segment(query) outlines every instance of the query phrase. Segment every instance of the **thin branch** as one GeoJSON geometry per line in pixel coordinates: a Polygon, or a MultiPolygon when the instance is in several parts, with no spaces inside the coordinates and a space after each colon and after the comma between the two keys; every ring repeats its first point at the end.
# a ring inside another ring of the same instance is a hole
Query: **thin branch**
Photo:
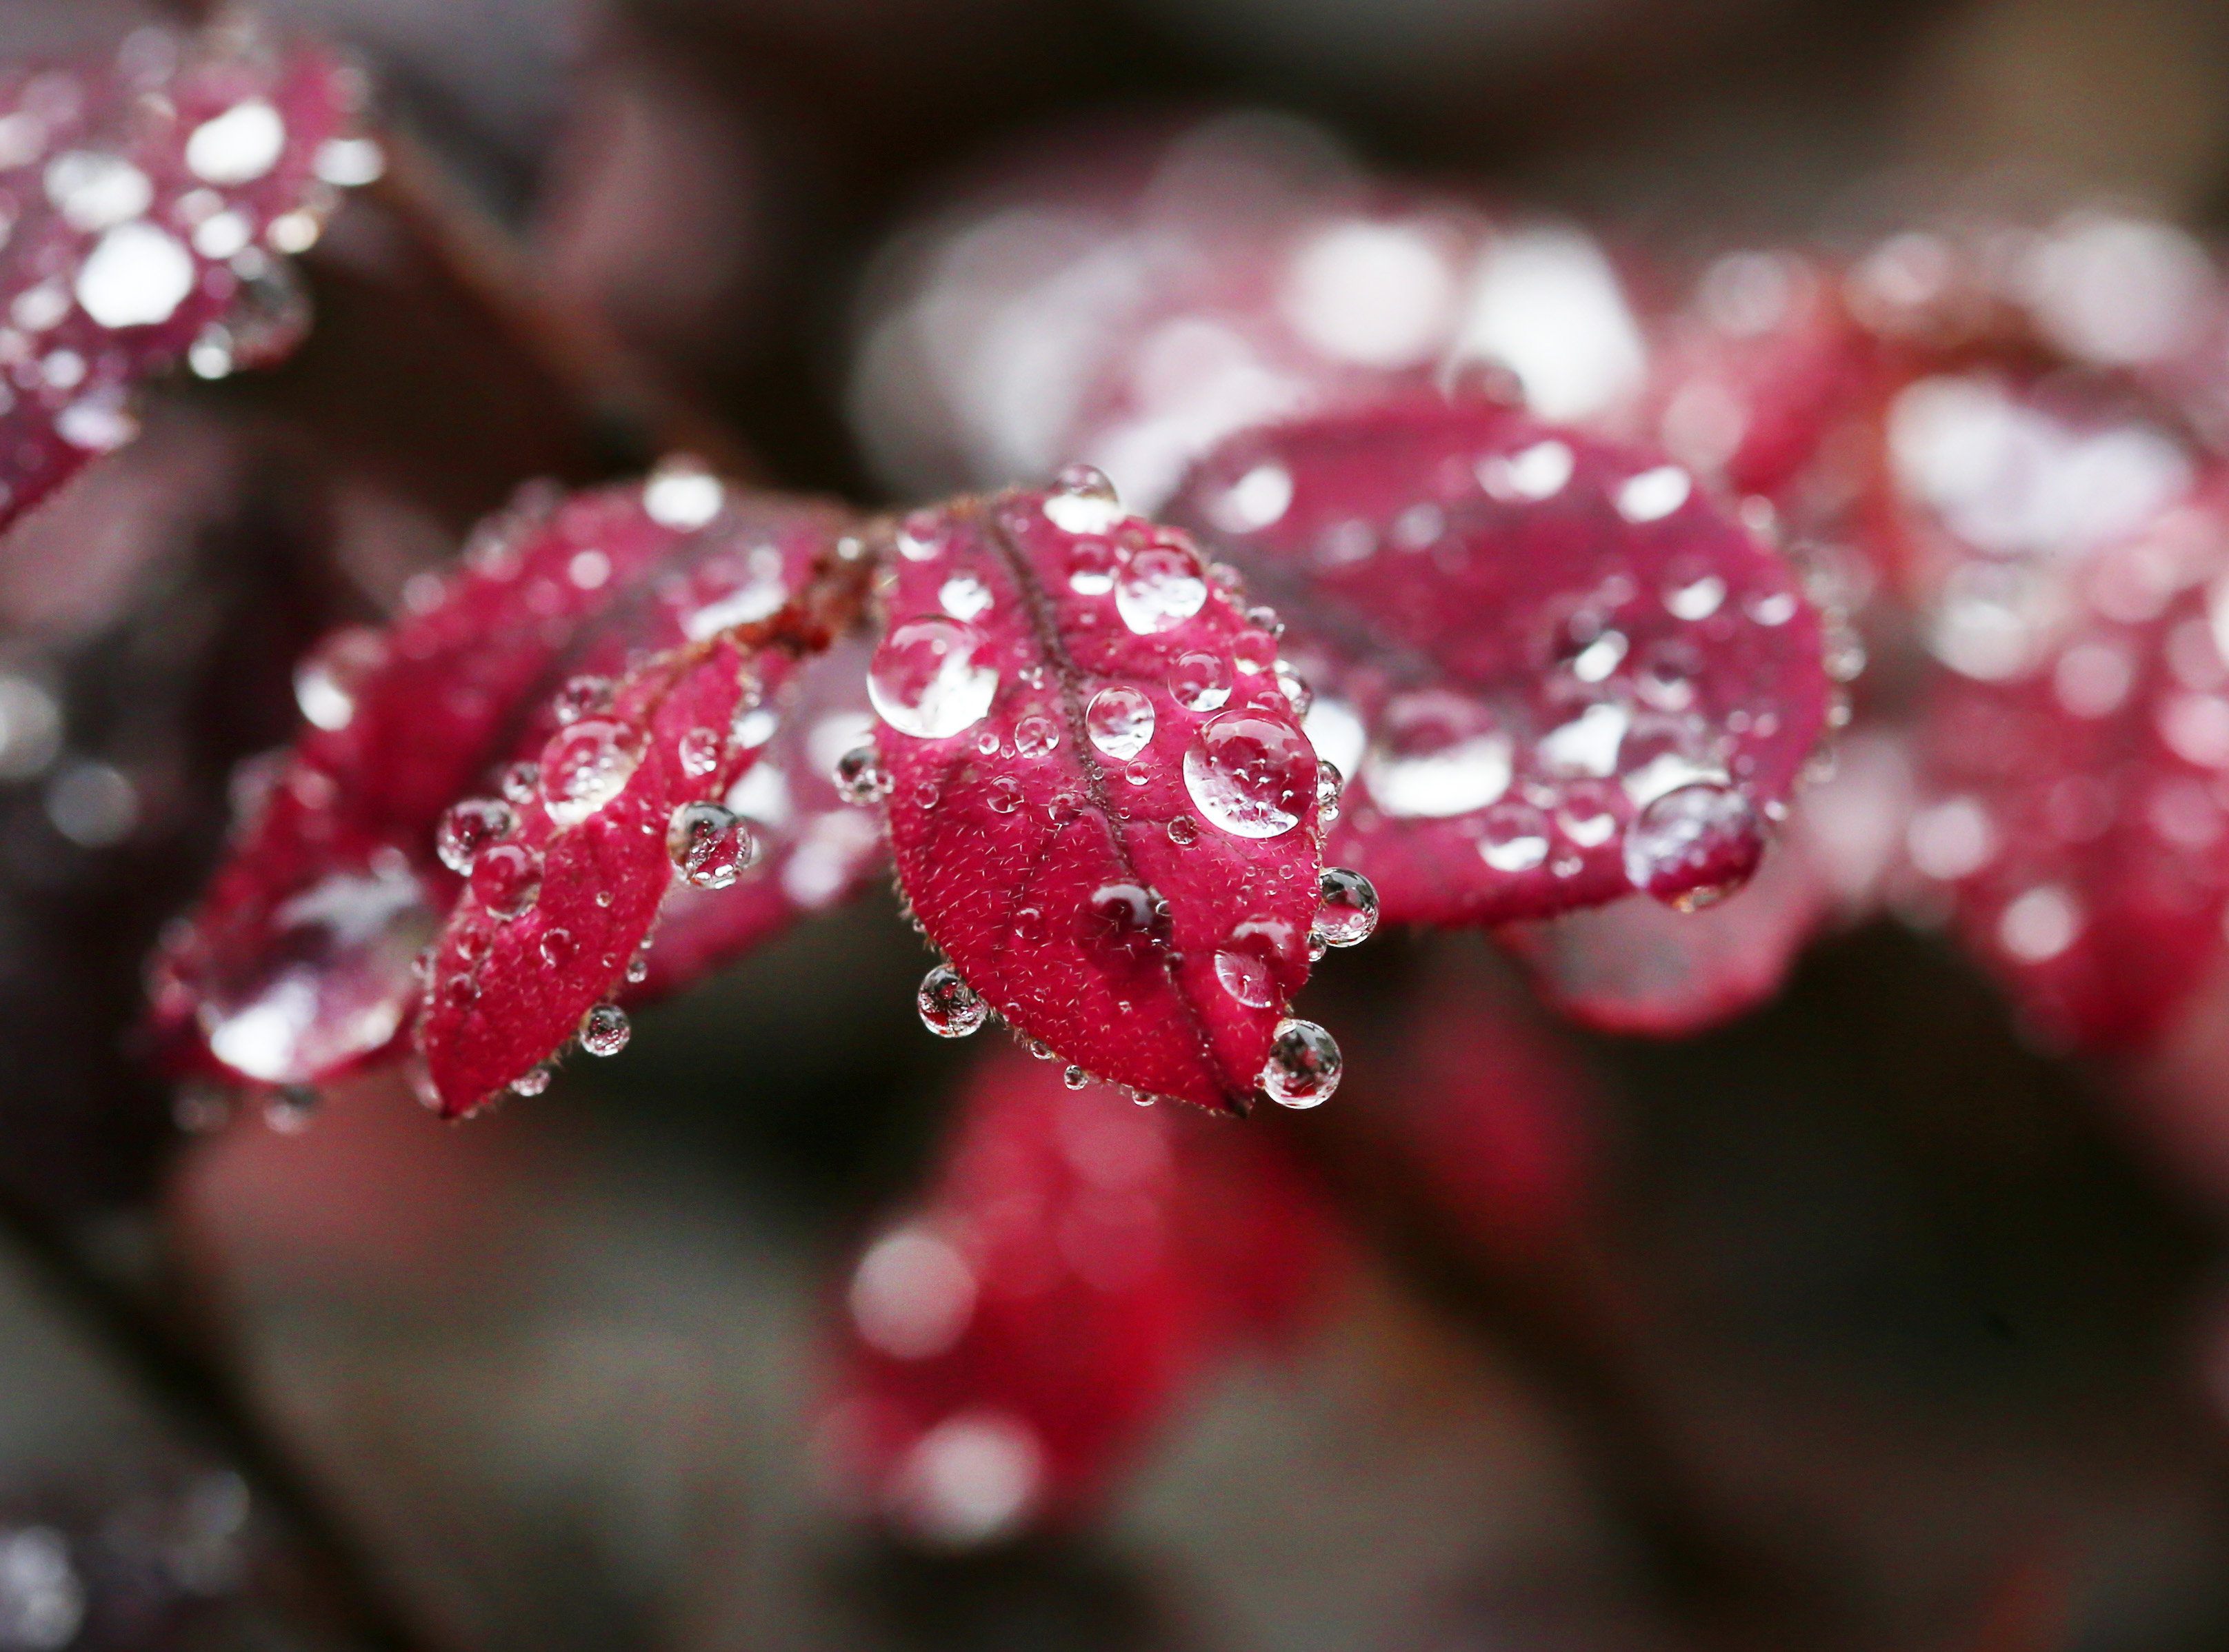
{"type": "Polygon", "coordinates": [[[45,1293],[80,1326],[168,1421],[222,1458],[247,1482],[252,1497],[273,1512],[362,1646],[381,1652],[430,1652],[434,1643],[410,1623],[381,1574],[286,1445],[264,1425],[255,1409],[228,1375],[174,1335],[129,1294],[93,1266],[62,1227],[0,1178],[0,1241],[11,1247],[45,1293]]]}

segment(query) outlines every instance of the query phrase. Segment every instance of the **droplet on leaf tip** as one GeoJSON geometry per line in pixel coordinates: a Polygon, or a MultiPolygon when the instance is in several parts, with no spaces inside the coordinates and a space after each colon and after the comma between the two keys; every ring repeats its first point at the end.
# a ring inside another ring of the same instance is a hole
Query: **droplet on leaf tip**
{"type": "Polygon", "coordinates": [[[582,1048],[588,1053],[601,1057],[614,1056],[626,1047],[633,1031],[626,1013],[617,1006],[607,1003],[595,1006],[584,1015],[579,1028],[579,1039],[582,1048]]]}
{"type": "Polygon", "coordinates": [[[1314,922],[1314,938],[1332,947],[1346,947],[1357,944],[1372,934],[1378,922],[1379,901],[1374,888],[1365,875],[1346,868],[1326,868],[1319,879],[1322,902],[1314,922]]]}
{"type": "Polygon", "coordinates": [[[1272,1100],[1289,1108],[1306,1109],[1320,1105],[1336,1091],[1344,1066],[1337,1044],[1322,1027],[1307,1021],[1289,1017],[1278,1024],[1260,1080],[1262,1090],[1272,1100]]]}
{"type": "Polygon", "coordinates": [[[949,964],[939,964],[927,973],[917,992],[917,1008],[925,1028],[940,1037],[954,1038],[967,1036],[979,1030],[989,1015],[989,1006],[949,964]]]}

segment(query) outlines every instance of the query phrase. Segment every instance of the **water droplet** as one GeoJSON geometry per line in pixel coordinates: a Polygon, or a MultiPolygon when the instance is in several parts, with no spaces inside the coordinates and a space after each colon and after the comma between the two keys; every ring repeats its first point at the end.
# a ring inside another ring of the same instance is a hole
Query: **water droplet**
{"type": "Polygon", "coordinates": [[[556,733],[543,748],[536,782],[551,820],[562,829],[579,825],[618,797],[626,789],[639,762],[636,731],[617,721],[586,717],[556,733]]]}
{"type": "Polygon", "coordinates": [[[1623,855],[1628,881],[1679,910],[1689,911],[1710,905],[1740,889],[1753,876],[1764,848],[1763,824],[1747,797],[1735,789],[1705,784],[1682,787],[1660,797],[1639,814],[1627,833],[1623,855]]]}
{"type": "Polygon", "coordinates": [[[715,729],[697,726],[686,732],[678,742],[678,756],[682,772],[692,778],[700,778],[711,773],[719,765],[724,744],[722,735],[715,729]]]}
{"type": "Polygon", "coordinates": [[[670,817],[666,842],[670,858],[683,877],[691,885],[710,890],[730,887],[757,857],[758,848],[751,832],[735,814],[719,804],[702,801],[679,805],[670,817]]]}
{"type": "Polygon", "coordinates": [[[977,618],[992,606],[993,599],[989,586],[975,574],[963,571],[953,574],[943,581],[939,591],[939,605],[954,618],[965,622],[977,618]]]}
{"type": "Polygon", "coordinates": [[[922,739],[943,739],[960,733],[984,717],[997,693],[999,677],[986,638],[973,626],[947,617],[930,615],[895,626],[876,650],[869,672],[868,693],[877,712],[899,732],[922,739]]]}
{"type": "Polygon", "coordinates": [[[1275,663],[1275,639],[1265,632],[1257,631],[1243,633],[1233,641],[1232,652],[1234,663],[1240,673],[1251,676],[1268,674],[1275,663]]]}
{"type": "Polygon", "coordinates": [[[1437,690],[1398,695],[1387,705],[1374,740],[1363,760],[1361,776],[1375,804],[1385,814],[1402,818],[1444,818],[1468,813],[1494,803],[1506,791],[1512,776],[1513,743],[1484,708],[1462,696],[1437,690]]]}
{"type": "Polygon", "coordinates": [[[1068,465],[1059,472],[1043,507],[1045,516],[1063,530],[1076,534],[1105,534],[1122,519],[1119,496],[1110,480],[1095,467],[1081,464],[1068,465]]]}
{"type": "Polygon", "coordinates": [[[577,953],[577,945],[569,931],[561,926],[554,926],[545,930],[540,939],[538,951],[546,966],[553,970],[562,970],[570,964],[577,953]]]}
{"type": "Polygon", "coordinates": [[[1172,631],[1199,612],[1207,599],[1208,587],[1196,554],[1182,546],[1155,542],[1136,552],[1117,579],[1115,601],[1118,614],[1132,633],[1151,635],[1172,631]]]}
{"type": "Polygon", "coordinates": [[[530,908],[538,898],[543,875],[542,856],[530,848],[514,843],[496,843],[482,849],[472,865],[471,889],[490,915],[504,921],[515,919],[530,908]]]}
{"type": "Polygon", "coordinates": [[[1243,944],[1229,944],[1215,952],[1213,962],[1217,979],[1224,990],[1237,1002],[1251,1008],[1270,1008],[1277,1003],[1276,985],[1268,960],[1258,949],[1258,942],[1254,949],[1243,944]]]}
{"type": "Polygon", "coordinates": [[[1205,650],[1192,650],[1179,656],[1169,672],[1169,690],[1180,706],[1195,712],[1208,713],[1222,709],[1230,695],[1231,676],[1229,664],[1221,655],[1205,650]]]}
{"type": "Polygon", "coordinates": [[[1512,456],[1491,455],[1481,460],[1475,470],[1481,484],[1491,496],[1509,503],[1538,503],[1559,492],[1569,481],[1575,469],[1575,455],[1567,444],[1550,439],[1535,444],[1512,456]]]}
{"type": "Polygon", "coordinates": [[[1296,717],[1305,718],[1314,704],[1314,692],[1294,667],[1288,661],[1280,659],[1275,662],[1274,669],[1278,688],[1296,717]]]}
{"type": "Polygon", "coordinates": [[[2008,903],[2000,916],[1997,937],[2007,952],[2020,963],[2043,964],[2065,951],[2078,938],[2086,920],[2080,904],[2068,890],[2055,884],[2031,888],[2008,903]]]}
{"type": "Polygon", "coordinates": [[[1686,502],[1692,491],[1692,479],[1686,470],[1677,465],[1662,465],[1633,476],[1617,488],[1614,497],[1617,510],[1628,522],[1638,524],[1658,521],[1673,514],[1686,502]]]}
{"type": "Polygon", "coordinates": [[[612,704],[614,686],[610,677],[586,674],[568,679],[559,691],[552,706],[559,724],[570,725],[583,718],[607,711],[612,704]]]}
{"type": "Polygon", "coordinates": [[[1338,766],[1320,754],[1318,759],[1317,801],[1320,823],[1326,827],[1338,818],[1340,801],[1344,788],[1344,778],[1338,766]]]}
{"type": "Polygon", "coordinates": [[[941,964],[928,971],[917,991],[917,1005],[923,1024],[934,1034],[945,1038],[964,1037],[979,1030],[989,1015],[988,1006],[949,964],[941,964]]]}
{"type": "Polygon", "coordinates": [[[532,761],[518,761],[507,765],[500,775],[499,788],[505,800],[516,805],[523,806],[534,801],[538,792],[539,765],[532,761]]]}
{"type": "Polygon", "coordinates": [[[328,730],[344,729],[353,719],[363,686],[388,659],[387,645],[379,633],[366,627],[350,627],[332,633],[299,663],[293,677],[296,698],[305,718],[315,727],[328,730]]]}
{"type": "Polygon", "coordinates": [[[1314,923],[1313,938],[1333,947],[1352,946],[1368,938],[1378,925],[1379,900],[1369,880],[1358,872],[1344,868],[1326,868],[1321,873],[1320,881],[1321,904],[1314,923]]]}
{"type": "Polygon", "coordinates": [[[1631,723],[1631,715],[1622,706],[1605,701],[1588,706],[1578,716],[1543,735],[1537,747],[1542,766],[1551,774],[1604,778],[1616,772],[1620,750],[1631,723]]]}
{"type": "Polygon", "coordinates": [[[1151,700],[1139,689],[1127,685],[1114,685],[1100,690],[1089,703],[1084,719],[1093,746],[1110,759],[1126,762],[1143,751],[1153,737],[1157,719],[1151,700]]]}
{"type": "Polygon", "coordinates": [[[1031,1056],[1039,1060],[1049,1061],[1055,1059],[1055,1053],[1050,1046],[1041,1040],[1031,1039],[1025,1041],[1025,1047],[1031,1056]]]}
{"type": "Polygon", "coordinates": [[[188,138],[183,155],[189,171],[208,184],[234,185],[250,182],[267,175],[281,157],[286,142],[286,125],[277,109],[267,100],[254,97],[199,125],[188,138]]]}
{"type": "Polygon", "coordinates": [[[554,1077],[554,1069],[547,1064],[538,1064],[511,1081],[509,1087],[514,1094],[528,1098],[538,1096],[547,1091],[554,1077]]]}
{"type": "Polygon", "coordinates": [[[588,1053],[601,1057],[614,1056],[626,1047],[631,1037],[632,1026],[625,1011],[612,1004],[601,1004],[588,1010],[581,1021],[578,1036],[581,1047],[588,1053]]]}
{"type": "Polygon", "coordinates": [[[844,801],[858,807],[871,807],[882,802],[893,788],[893,777],[883,765],[877,747],[870,743],[845,751],[834,765],[833,775],[836,790],[844,801]]]}
{"type": "Polygon", "coordinates": [[[1015,727],[1014,746],[1017,755],[1027,759],[1035,759],[1047,755],[1058,746],[1061,736],[1060,725],[1053,718],[1042,714],[1031,714],[1020,719],[1015,727]]]}
{"type": "Polygon", "coordinates": [[[1483,816],[1478,848],[1481,858],[1494,871],[1520,873],[1537,869],[1546,859],[1549,852],[1548,822],[1543,812],[1526,804],[1512,802],[1496,805],[1483,816]]]}
{"type": "Polygon", "coordinates": [[[440,817],[436,834],[437,855],[445,866],[459,875],[468,874],[477,855],[485,846],[510,834],[515,825],[515,816],[507,804],[495,799],[466,799],[453,806],[440,817]]]}
{"type": "MultiPolygon", "coordinates": [[[[1140,787],[1147,784],[1152,778],[1150,767],[1147,764],[1139,761],[1133,761],[1123,768],[1122,776],[1126,783],[1134,787],[1140,787]]],[[[1128,817],[1126,810],[1124,817],[1128,817]]]]}
{"type": "Polygon", "coordinates": [[[1701,621],[1718,612],[1728,592],[1725,579],[1715,574],[1706,574],[1686,583],[1666,587],[1662,598],[1666,609],[1677,618],[1687,621],[1701,621]]]}
{"type": "Polygon", "coordinates": [[[994,776],[986,784],[985,795],[986,805],[995,813],[1004,816],[1015,812],[1023,804],[1023,788],[1012,776],[994,776]]]}
{"type": "Polygon", "coordinates": [[[723,484],[697,460],[687,456],[675,456],[660,462],[642,491],[644,512],[659,525],[684,531],[702,528],[717,516],[724,500],[723,484]]]}
{"type": "Polygon", "coordinates": [[[1147,886],[1120,880],[1100,886],[1089,899],[1084,919],[1085,942],[1103,957],[1122,959],[1134,964],[1150,963],[1165,952],[1171,940],[1172,926],[1166,902],[1147,886]]]}
{"type": "Polygon", "coordinates": [[[639,952],[628,961],[625,972],[625,979],[629,984],[639,985],[647,979],[650,967],[647,957],[639,952]]]}
{"type": "Polygon", "coordinates": [[[1065,1068],[1063,1074],[1063,1083],[1069,1090],[1080,1090],[1089,1083],[1089,1075],[1082,1066],[1071,1065],[1065,1068]]]}
{"type": "Polygon", "coordinates": [[[1179,847],[1189,847],[1198,842],[1200,829],[1197,823],[1188,815],[1179,815],[1168,823],[1166,831],[1170,841],[1179,847]]]}
{"type": "Polygon", "coordinates": [[[1250,468],[1213,502],[1211,510],[1217,526],[1230,533],[1249,533],[1269,526],[1284,517],[1294,496],[1294,481],[1288,468],[1274,461],[1265,461],[1250,468]]]}
{"type": "Polygon", "coordinates": [[[1237,836],[1262,839],[1277,836],[1296,826],[1316,793],[1317,765],[1314,752],[1298,729],[1282,719],[1249,709],[1222,712],[1200,727],[1185,756],[1183,769],[1186,789],[1197,808],[1208,822],[1237,836]]]}
{"type": "Polygon", "coordinates": [[[1573,656],[1571,664],[1572,674],[1582,682],[1598,683],[1607,679],[1622,661],[1628,650],[1628,641],[1623,633],[1611,629],[1601,633],[1573,656]]]}
{"type": "Polygon", "coordinates": [[[1342,1058],[1334,1040],[1320,1026],[1306,1021],[1289,1018],[1280,1022],[1259,1081],[1264,1092],[1274,1101],[1288,1107],[1304,1109],[1321,1105],[1335,1092],[1342,1074],[1342,1058]]]}
{"type": "Polygon", "coordinates": [[[1070,548],[1068,581],[1070,590],[1082,596],[1102,596],[1114,589],[1118,559],[1114,546],[1102,538],[1082,538],[1070,548]]]}

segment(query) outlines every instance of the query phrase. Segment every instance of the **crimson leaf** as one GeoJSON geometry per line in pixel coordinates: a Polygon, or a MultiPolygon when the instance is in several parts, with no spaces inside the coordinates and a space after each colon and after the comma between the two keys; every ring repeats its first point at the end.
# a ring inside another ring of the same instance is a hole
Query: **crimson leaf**
{"type": "Polygon", "coordinates": [[[869,673],[889,778],[890,838],[903,893],[960,976],[1013,1027],[1097,1076],[1151,1093],[1243,1111],[1260,1085],[1289,998],[1307,977],[1309,932],[1319,906],[1318,764],[1275,673],[1275,641],[1213,585],[1185,536],[1124,515],[1095,472],[1052,494],[1012,493],[909,518],[897,535],[885,599],[889,627],[869,673]]]}
{"type": "Polygon", "coordinates": [[[1551,427],[1490,401],[1410,401],[1237,437],[1194,472],[1172,515],[1212,536],[1292,623],[1287,651],[1316,694],[1307,727],[1320,753],[1353,778],[1326,855],[1370,877],[1391,920],[1494,923],[1596,904],[1638,888],[1677,905],[1699,905],[1745,882],[1827,720],[1831,687],[1821,663],[1821,624],[1782,560],[1696,490],[1684,468],[1551,427]]]}

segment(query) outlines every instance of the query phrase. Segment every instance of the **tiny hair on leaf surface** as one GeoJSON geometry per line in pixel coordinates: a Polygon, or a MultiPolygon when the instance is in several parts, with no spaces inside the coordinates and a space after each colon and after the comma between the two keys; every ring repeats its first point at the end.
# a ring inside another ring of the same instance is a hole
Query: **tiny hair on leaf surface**
{"type": "Polygon", "coordinates": [[[914,1539],[951,1547],[995,1540],[1035,1521],[1084,1514],[1205,1364],[1240,1343],[1289,1341],[1325,1300],[1339,1250],[1322,1199],[1257,1126],[1241,1129],[1179,1109],[1135,1107],[1103,1085],[1064,1086],[1060,1066],[999,1048],[969,1074],[953,1136],[921,1206],[875,1233],[847,1271],[836,1370],[819,1438],[829,1467],[846,1490],[914,1539]]]}
{"type": "MultiPolygon", "coordinates": [[[[840,511],[798,501],[739,496],[694,465],[676,462],[644,482],[564,496],[539,486],[479,529],[454,574],[422,592],[392,628],[337,632],[302,663],[296,682],[307,726],[292,751],[267,765],[237,825],[234,847],[199,906],[170,936],[154,976],[157,1031],[181,1062],[209,1064],[259,1084],[302,1084],[329,1079],[387,1051],[408,1025],[421,990],[412,964],[457,898],[459,876],[440,856],[436,829],[453,804],[483,803],[468,840],[449,843],[450,859],[466,866],[483,841],[500,841],[538,787],[532,763],[568,712],[602,695],[637,651],[665,649],[774,615],[800,589],[849,521],[840,511]]],[[[743,737],[766,740],[778,720],[773,706],[743,737]]],[[[709,969],[722,949],[699,946],[698,964],[709,969]]]]}
{"type": "Polygon", "coordinates": [[[325,48],[270,34],[242,16],[229,16],[196,35],[164,28],[136,30],[112,54],[74,63],[0,65],[0,189],[11,228],[0,249],[0,307],[17,343],[0,431],[0,529],[137,429],[131,399],[140,382],[183,361],[210,379],[276,359],[299,341],[307,317],[286,255],[309,248],[344,186],[377,176],[379,150],[357,129],[364,89],[361,76],[325,48]]]}
{"type": "Polygon", "coordinates": [[[1217,547],[1288,624],[1285,653],[1314,692],[1306,726],[1317,748],[1349,781],[1326,856],[1370,878],[1390,921],[1493,924],[1602,903],[1638,888],[1680,906],[1705,904],[1745,882],[1827,722],[1834,692],[1822,663],[1823,624],[1784,560],[1696,486],[1686,471],[1651,454],[1555,429],[1491,400],[1417,399],[1237,436],[1197,470],[1170,513],[1217,547]]]}
{"type": "Polygon", "coordinates": [[[1217,586],[1186,536],[1125,515],[1097,472],[1081,472],[1050,493],[1012,492],[909,516],[898,528],[880,593],[886,629],[870,671],[896,875],[913,911],[961,978],[1016,1030],[1102,1079],[1212,1108],[1243,1111],[1260,1085],[1290,998],[1306,980],[1322,867],[1318,829],[1318,764],[1277,674],[1275,638],[1217,586]]]}

